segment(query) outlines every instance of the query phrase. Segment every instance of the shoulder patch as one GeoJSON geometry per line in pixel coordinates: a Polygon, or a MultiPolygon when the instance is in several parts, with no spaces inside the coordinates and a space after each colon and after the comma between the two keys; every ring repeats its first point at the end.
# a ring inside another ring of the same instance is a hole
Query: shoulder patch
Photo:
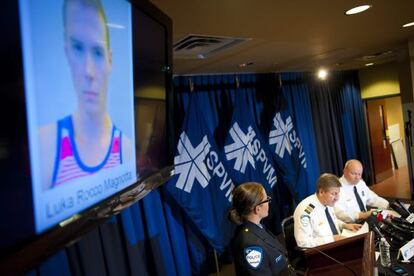
{"type": "Polygon", "coordinates": [[[308,214],[309,214],[314,210],[315,206],[314,205],[310,203],[305,209],[304,211],[308,214]]]}
{"type": "Polygon", "coordinates": [[[261,265],[263,258],[263,250],[261,247],[257,246],[251,246],[244,249],[244,253],[245,259],[248,264],[251,268],[256,269],[261,265]]]}
{"type": "Polygon", "coordinates": [[[302,216],[301,214],[300,220],[300,224],[301,222],[302,226],[307,227],[309,225],[310,221],[310,216],[307,214],[303,214],[302,216]]]}

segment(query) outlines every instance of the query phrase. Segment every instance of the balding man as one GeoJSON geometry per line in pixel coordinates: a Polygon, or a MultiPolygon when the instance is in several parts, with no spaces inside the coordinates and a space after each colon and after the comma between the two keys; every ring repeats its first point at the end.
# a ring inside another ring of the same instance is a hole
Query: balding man
{"type": "Polygon", "coordinates": [[[389,202],[372,191],[368,187],[362,178],[363,167],[360,161],[354,159],[346,162],[343,172],[343,175],[340,179],[341,184],[340,193],[340,197],[338,201],[335,205],[335,213],[338,218],[345,222],[354,222],[360,220],[364,220],[371,215],[371,211],[367,211],[367,205],[373,207],[383,209],[387,209],[389,205],[389,202]]]}

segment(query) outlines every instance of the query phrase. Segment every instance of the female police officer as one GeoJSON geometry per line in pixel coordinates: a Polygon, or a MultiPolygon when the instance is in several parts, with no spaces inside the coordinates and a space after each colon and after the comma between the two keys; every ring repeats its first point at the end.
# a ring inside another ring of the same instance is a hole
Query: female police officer
{"type": "Polygon", "coordinates": [[[274,235],[267,230],[260,222],[264,218],[268,216],[269,204],[271,198],[267,195],[265,190],[262,185],[252,182],[241,184],[241,185],[234,189],[233,194],[233,205],[229,215],[230,220],[239,225],[232,241],[231,246],[235,262],[235,266],[237,275],[288,275],[287,262],[284,249],[276,239],[274,235]]]}

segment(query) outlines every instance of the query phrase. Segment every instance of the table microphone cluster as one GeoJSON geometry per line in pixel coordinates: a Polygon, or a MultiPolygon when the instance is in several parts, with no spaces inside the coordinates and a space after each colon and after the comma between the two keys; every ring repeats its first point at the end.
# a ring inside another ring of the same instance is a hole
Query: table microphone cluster
{"type": "Polygon", "coordinates": [[[407,243],[414,238],[414,225],[407,221],[406,219],[410,213],[400,202],[394,202],[389,206],[396,212],[401,215],[401,218],[393,217],[389,215],[384,216],[382,212],[373,212],[371,216],[367,220],[368,226],[369,224],[371,230],[374,231],[378,239],[384,236],[393,249],[397,249],[401,247],[407,243]]]}

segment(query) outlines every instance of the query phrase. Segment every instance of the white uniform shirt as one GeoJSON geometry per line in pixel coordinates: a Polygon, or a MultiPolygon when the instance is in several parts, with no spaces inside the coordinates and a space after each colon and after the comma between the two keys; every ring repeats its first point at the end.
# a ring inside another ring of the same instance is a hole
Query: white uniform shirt
{"type": "MultiPolygon", "coordinates": [[[[294,214],[294,233],[297,244],[300,247],[313,247],[334,241],[333,234],[327,219],[325,211],[327,206],[321,204],[315,193],[302,201],[296,208],[294,214]]],[[[343,225],[342,221],[336,219],[333,208],[328,206],[328,209],[333,221],[334,222],[339,233],[340,233],[343,225]]]]}
{"type": "Polygon", "coordinates": [[[377,194],[370,190],[362,178],[356,185],[349,184],[345,177],[343,175],[340,179],[341,185],[339,199],[334,208],[336,216],[340,219],[345,222],[353,222],[358,219],[358,215],[361,211],[360,209],[354,193],[354,186],[356,186],[359,195],[366,209],[367,205],[383,209],[387,209],[389,204],[387,200],[378,196],[377,194]]]}

